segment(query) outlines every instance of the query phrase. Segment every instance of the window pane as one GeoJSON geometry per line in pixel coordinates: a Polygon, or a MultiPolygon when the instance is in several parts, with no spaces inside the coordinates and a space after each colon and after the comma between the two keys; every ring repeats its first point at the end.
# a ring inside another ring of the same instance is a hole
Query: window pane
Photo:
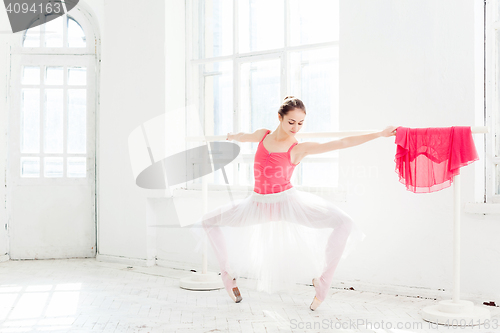
{"type": "MultiPolygon", "coordinates": [[[[497,107],[494,113],[496,113],[496,118],[495,116],[492,118],[496,119],[494,125],[493,133],[494,139],[494,143],[493,141],[495,156],[500,158],[500,107],[497,107]]],[[[496,93],[497,105],[500,100],[500,71],[498,67],[497,67],[495,72],[496,74],[496,93]]],[[[495,30],[496,38],[496,55],[497,59],[500,54],[500,30],[495,30]]],[[[497,66],[500,62],[496,60],[497,66]]],[[[500,1],[496,1],[500,5],[500,1]]]]}
{"type": "Polygon", "coordinates": [[[233,168],[232,164],[229,164],[218,170],[212,173],[213,177],[210,181],[215,184],[219,184],[223,185],[226,184],[222,170],[223,168],[225,172],[228,180],[228,184],[232,185],[233,183],[234,185],[234,177],[233,168]]]}
{"type": "Polygon", "coordinates": [[[22,157],[21,160],[21,177],[39,177],[40,175],[40,165],[39,158],[37,157],[22,157]]]}
{"type": "Polygon", "coordinates": [[[47,67],[46,69],[46,73],[45,84],[48,85],[63,85],[63,67],[47,67]]]}
{"type": "Polygon", "coordinates": [[[213,0],[209,1],[201,0],[195,0],[193,3],[193,31],[198,32],[198,38],[193,40],[193,58],[204,58],[228,55],[232,54],[233,50],[233,0],[213,0]]]}
{"type": "Polygon", "coordinates": [[[252,0],[238,0],[239,12],[239,49],[240,53],[246,52],[280,48],[284,46],[284,1],[252,0]]]}
{"type": "Polygon", "coordinates": [[[40,145],[40,93],[39,89],[22,89],[22,95],[21,108],[22,112],[21,117],[21,153],[39,153],[40,145]]]}
{"type": "Polygon", "coordinates": [[[24,36],[23,43],[23,47],[39,47],[40,45],[40,29],[39,20],[37,20],[33,25],[37,24],[36,25],[36,26],[31,28],[27,30],[24,36]]]}
{"type": "Polygon", "coordinates": [[[47,177],[62,177],[63,175],[63,158],[61,157],[46,157],[44,160],[44,176],[47,177]]]}
{"type": "MultiPolygon", "coordinates": [[[[292,94],[301,98],[305,105],[307,110],[314,110],[314,112],[309,112],[305,120],[302,131],[311,132],[330,132],[339,130],[339,98],[338,47],[333,47],[300,52],[291,52],[290,57],[292,94]]],[[[338,163],[334,162],[320,163],[304,161],[300,169],[301,184],[309,186],[338,186],[338,163]]],[[[334,151],[318,155],[318,157],[339,157],[339,151],[334,151]]],[[[306,140],[320,143],[333,140],[331,138],[315,138],[306,140]]]]}
{"type": "MultiPolygon", "coordinates": [[[[241,64],[241,82],[240,105],[241,127],[243,132],[252,132],[259,128],[264,127],[273,130],[278,126],[278,111],[282,98],[280,95],[280,59],[271,60],[248,63],[241,64]]],[[[256,150],[257,144],[252,144],[252,151],[256,150]]]]}
{"type": "MultiPolygon", "coordinates": [[[[496,157],[500,157],[500,108],[497,107],[494,113],[496,113],[496,119],[493,125],[494,126],[493,133],[493,137],[494,153],[496,157]]],[[[496,76],[496,85],[495,83],[497,105],[500,100],[500,85],[498,84],[500,81],[500,72],[498,68],[499,61],[497,59],[495,62],[497,67],[494,71],[496,76]]],[[[500,30],[495,30],[495,36],[496,58],[500,53],[500,30]]],[[[500,14],[500,1],[495,1],[495,4],[498,6],[500,14]]]]}
{"type": "MultiPolygon", "coordinates": [[[[500,108],[497,107],[494,113],[496,113],[496,119],[494,124],[493,135],[494,138],[493,141],[495,156],[498,157],[500,156],[500,108]]],[[[498,67],[499,62],[497,59],[495,62],[497,67],[494,71],[496,76],[496,83],[495,87],[496,91],[496,100],[500,102],[500,84],[498,84],[500,81],[500,71],[498,67]]],[[[495,38],[496,56],[498,59],[498,55],[500,55],[500,30],[495,30],[495,38]]],[[[500,6],[500,0],[495,2],[500,6]]]]}
{"type": "Polygon", "coordinates": [[[290,39],[291,45],[298,45],[334,41],[339,41],[339,0],[309,0],[305,1],[299,0],[290,0],[290,39]]]}
{"type": "Polygon", "coordinates": [[[45,136],[44,145],[44,153],[63,153],[63,89],[47,89],[45,92],[45,101],[44,138],[45,136]]]}
{"type": "Polygon", "coordinates": [[[495,15],[494,20],[496,21],[500,21],[500,1],[496,0],[495,2],[494,0],[494,5],[496,8],[494,10],[495,15]]]}
{"type": "Polygon", "coordinates": [[[339,56],[338,47],[333,47],[329,48],[298,52],[292,52],[290,56],[291,71],[291,94],[301,98],[307,109],[314,110],[314,113],[310,113],[306,118],[302,131],[313,132],[334,131],[338,130],[339,100],[339,56]]]}
{"type": "Polygon", "coordinates": [[[74,67],[72,68],[68,68],[68,84],[71,85],[86,85],[86,68],[84,67],[74,67]]]}
{"type": "Polygon", "coordinates": [[[23,66],[22,84],[29,85],[38,85],[40,82],[40,68],[38,67],[33,67],[23,66]]]}
{"type": "Polygon", "coordinates": [[[495,195],[500,195],[500,164],[496,164],[495,167],[495,195]]]}
{"type": "Polygon", "coordinates": [[[205,126],[205,135],[222,135],[233,131],[233,100],[232,77],[232,62],[217,62],[217,63],[202,65],[204,69],[203,73],[204,77],[204,102],[205,126]]]}
{"type": "Polygon", "coordinates": [[[493,130],[496,132],[495,139],[495,143],[494,143],[496,147],[495,153],[496,157],[500,157],[500,109],[497,109],[496,126],[497,127],[493,130]]]}
{"type": "Polygon", "coordinates": [[[72,157],[67,159],[67,177],[86,177],[86,158],[84,157],[72,157]]]}
{"type": "MultiPolygon", "coordinates": [[[[50,21],[44,24],[45,30],[45,47],[63,47],[63,16],[61,16],[56,19],[50,21]]],[[[46,17],[48,19],[55,15],[51,15],[46,17]]]]}
{"type": "Polygon", "coordinates": [[[82,28],[76,21],[71,18],[68,18],[68,43],[69,47],[86,47],[86,40],[84,32],[82,28]]]}
{"type": "Polygon", "coordinates": [[[238,169],[239,185],[248,186],[253,186],[255,182],[254,177],[254,171],[253,164],[247,163],[238,163],[238,169]]]}
{"type": "Polygon", "coordinates": [[[68,153],[86,153],[86,89],[68,89],[68,135],[67,149],[68,153]]]}

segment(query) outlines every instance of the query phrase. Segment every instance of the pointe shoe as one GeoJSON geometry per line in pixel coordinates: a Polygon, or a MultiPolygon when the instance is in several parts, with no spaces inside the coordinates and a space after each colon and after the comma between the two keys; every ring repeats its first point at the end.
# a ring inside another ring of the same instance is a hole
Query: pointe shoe
{"type": "Polygon", "coordinates": [[[226,290],[231,298],[235,303],[239,303],[242,299],[241,295],[237,286],[236,285],[236,279],[232,279],[230,275],[226,272],[222,272],[221,275],[222,280],[226,290]]]}
{"type": "Polygon", "coordinates": [[[313,301],[310,306],[310,310],[315,311],[319,306],[322,302],[320,301],[315,297],[314,297],[313,301]]]}
{"type": "MultiPolygon", "coordinates": [[[[314,311],[319,307],[319,305],[323,302],[320,300],[315,296],[312,303],[311,303],[310,308],[313,312],[314,311]]],[[[313,285],[315,288],[316,291],[317,284],[316,279],[315,277],[312,281],[313,285]]],[[[316,293],[317,295],[317,292],[316,293]]]]}

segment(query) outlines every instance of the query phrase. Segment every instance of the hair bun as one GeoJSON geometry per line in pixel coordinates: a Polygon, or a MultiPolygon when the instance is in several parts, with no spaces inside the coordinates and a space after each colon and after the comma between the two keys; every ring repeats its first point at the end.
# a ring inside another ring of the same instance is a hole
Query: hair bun
{"type": "Polygon", "coordinates": [[[300,109],[305,113],[306,113],[306,109],[302,101],[298,98],[294,96],[286,96],[279,109],[278,113],[283,117],[291,110],[296,109],[300,109]]]}

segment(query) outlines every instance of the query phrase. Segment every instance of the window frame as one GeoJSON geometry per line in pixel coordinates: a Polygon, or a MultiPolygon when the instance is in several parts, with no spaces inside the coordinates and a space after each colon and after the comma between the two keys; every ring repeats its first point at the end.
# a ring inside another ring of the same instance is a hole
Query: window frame
{"type": "MultiPolygon", "coordinates": [[[[98,53],[98,42],[94,32],[88,20],[79,8],[75,7],[69,14],[62,15],[61,18],[66,19],[73,19],[80,25],[84,32],[86,37],[86,47],[67,47],[63,45],[62,47],[44,47],[41,39],[39,47],[23,47],[23,39],[26,31],[19,35],[11,50],[13,54],[34,54],[41,55],[39,54],[53,55],[95,55],[98,53]]],[[[65,24],[63,31],[63,40],[67,40],[67,28],[65,24]]],[[[43,25],[39,25],[40,29],[43,25]]]]}
{"type": "MultiPolygon", "coordinates": [[[[86,142],[87,152],[75,154],[67,152],[67,117],[68,113],[67,104],[67,93],[65,96],[63,110],[63,153],[45,153],[42,148],[38,153],[22,153],[20,145],[21,131],[21,121],[19,117],[11,119],[12,126],[10,135],[17,137],[11,144],[11,154],[12,180],[14,184],[53,183],[69,183],[74,184],[87,183],[89,177],[93,177],[93,173],[89,173],[88,170],[93,168],[95,161],[94,153],[95,141],[93,136],[87,134],[95,129],[91,127],[94,122],[94,112],[92,112],[95,101],[95,86],[91,83],[95,81],[95,74],[93,70],[92,61],[91,57],[75,57],[67,58],[55,57],[47,55],[13,55],[12,62],[13,71],[12,76],[11,109],[19,110],[15,116],[22,116],[21,103],[21,91],[25,88],[39,88],[41,93],[40,96],[40,107],[42,106],[43,92],[46,89],[61,89],[65,90],[86,88],[86,115],[87,129],[86,142]],[[62,66],[67,69],[69,67],[86,67],[87,71],[86,75],[88,83],[84,86],[78,85],[58,85],[54,86],[38,85],[21,85],[21,68],[24,66],[35,66],[40,67],[43,76],[43,69],[48,66],[62,66]],[[40,157],[40,177],[21,177],[20,172],[20,157],[40,157]],[[63,157],[63,177],[46,177],[43,175],[44,167],[42,162],[44,157],[63,157]],[[87,173],[85,177],[68,177],[65,175],[67,166],[66,162],[68,157],[85,157],[87,173]]],[[[40,138],[39,145],[43,148],[44,128],[44,110],[40,109],[40,138]]]]}
{"type": "MultiPolygon", "coordinates": [[[[201,30],[195,32],[193,28],[193,0],[186,0],[185,12],[186,16],[186,96],[186,105],[197,104],[201,111],[200,120],[205,127],[203,104],[204,78],[196,73],[199,65],[227,61],[232,61],[233,71],[233,129],[235,133],[241,131],[241,119],[239,103],[240,97],[240,75],[241,65],[244,63],[275,59],[280,59],[281,68],[280,87],[280,96],[284,96],[291,90],[291,81],[289,77],[289,60],[291,52],[306,51],[331,47],[339,47],[339,41],[324,42],[291,46],[289,21],[291,16],[287,0],[284,0],[284,46],[281,48],[239,53],[238,27],[237,20],[239,11],[238,2],[233,0],[233,53],[229,55],[193,59],[193,35],[201,30]]],[[[233,179],[232,188],[242,190],[253,190],[253,184],[247,185],[240,185],[238,171],[239,164],[253,163],[254,152],[252,153],[241,153],[232,163],[233,179]]],[[[339,157],[338,156],[309,156],[303,159],[294,172],[294,178],[301,183],[300,175],[303,163],[318,163],[339,162],[339,157]]],[[[295,185],[296,187],[306,191],[338,194],[345,198],[345,190],[340,187],[334,187],[333,185],[317,186],[295,185]]],[[[213,173],[208,176],[208,189],[213,190],[227,190],[226,185],[213,183],[214,175],[213,173]]],[[[186,188],[198,190],[202,188],[201,179],[192,183],[186,184],[186,188]]],[[[338,125],[338,119],[332,118],[332,128],[338,125]]]]}
{"type": "Polygon", "coordinates": [[[495,165],[500,166],[500,155],[496,156],[496,151],[500,150],[500,147],[496,147],[495,139],[500,137],[499,119],[500,115],[500,36],[500,0],[486,0],[484,3],[485,7],[485,31],[486,37],[485,44],[485,83],[486,93],[484,114],[486,125],[489,129],[485,139],[486,161],[485,165],[486,176],[485,203],[500,203],[500,193],[495,195],[495,190],[496,182],[500,182],[500,179],[496,179],[495,172],[495,165]]]}

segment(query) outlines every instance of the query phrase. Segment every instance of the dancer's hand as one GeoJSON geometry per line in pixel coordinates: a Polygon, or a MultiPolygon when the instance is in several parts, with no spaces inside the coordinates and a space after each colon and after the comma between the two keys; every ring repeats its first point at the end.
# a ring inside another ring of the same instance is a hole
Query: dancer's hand
{"type": "Polygon", "coordinates": [[[226,141],[227,140],[233,140],[232,136],[234,135],[231,133],[227,133],[226,141]]]}
{"type": "Polygon", "coordinates": [[[398,126],[389,126],[385,128],[381,133],[382,136],[385,137],[395,136],[396,134],[396,130],[398,126]]]}

